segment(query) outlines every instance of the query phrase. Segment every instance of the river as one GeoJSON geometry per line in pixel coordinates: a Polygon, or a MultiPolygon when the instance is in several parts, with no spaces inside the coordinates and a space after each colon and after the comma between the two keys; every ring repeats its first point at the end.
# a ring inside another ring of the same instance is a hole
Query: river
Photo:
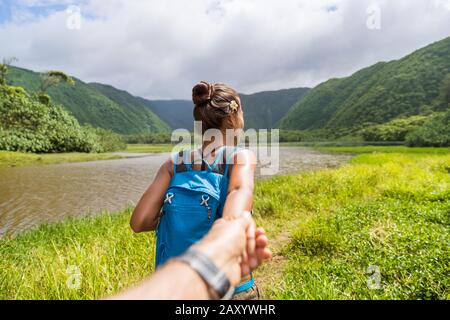
{"type": "MultiPolygon", "coordinates": [[[[162,162],[167,158],[168,154],[125,154],[123,159],[40,166],[36,166],[0,169],[0,236],[6,234],[15,234],[43,223],[57,221],[67,217],[81,216],[98,213],[103,210],[118,211],[136,202],[149,184],[162,162]]],[[[280,162],[279,175],[330,167],[335,167],[350,159],[350,155],[324,153],[307,148],[293,147],[281,147],[279,152],[280,162]]]]}

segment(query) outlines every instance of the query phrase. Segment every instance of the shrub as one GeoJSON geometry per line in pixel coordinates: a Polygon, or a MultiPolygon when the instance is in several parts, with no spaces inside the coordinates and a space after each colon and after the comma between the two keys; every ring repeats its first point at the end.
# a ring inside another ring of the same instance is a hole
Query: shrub
{"type": "Polygon", "coordinates": [[[0,86],[0,150],[19,151],[43,153],[56,152],[68,152],[72,151],[85,152],[97,152],[101,149],[98,143],[96,136],[84,131],[75,118],[60,106],[50,103],[46,104],[41,102],[37,97],[29,96],[21,87],[0,86]]]}
{"type": "Polygon", "coordinates": [[[387,123],[376,125],[371,126],[361,131],[365,141],[381,141],[386,142],[405,141],[406,135],[410,132],[416,129],[421,126],[427,121],[428,117],[424,116],[411,116],[413,117],[405,118],[395,119],[387,123]]]}
{"type": "Polygon", "coordinates": [[[99,147],[99,152],[110,152],[122,150],[126,149],[126,144],[122,136],[113,132],[113,131],[100,128],[95,128],[89,125],[84,125],[83,129],[86,133],[92,136],[96,141],[99,147]]]}
{"type": "Polygon", "coordinates": [[[408,145],[414,147],[450,147],[450,109],[446,113],[442,113],[433,118],[429,120],[421,127],[411,132],[407,135],[406,140],[408,145]]]}

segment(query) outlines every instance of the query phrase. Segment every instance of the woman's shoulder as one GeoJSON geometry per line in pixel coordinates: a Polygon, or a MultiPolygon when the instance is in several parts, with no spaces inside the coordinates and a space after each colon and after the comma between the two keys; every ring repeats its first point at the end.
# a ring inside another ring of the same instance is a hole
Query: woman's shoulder
{"type": "Polygon", "coordinates": [[[253,150],[247,148],[241,147],[236,147],[230,146],[232,147],[227,147],[227,162],[230,164],[256,164],[256,156],[253,150]]]}
{"type": "Polygon", "coordinates": [[[167,172],[172,176],[173,176],[174,172],[174,167],[178,160],[178,153],[174,153],[176,152],[172,153],[171,153],[169,157],[163,162],[160,168],[160,170],[163,170],[167,172]]]}

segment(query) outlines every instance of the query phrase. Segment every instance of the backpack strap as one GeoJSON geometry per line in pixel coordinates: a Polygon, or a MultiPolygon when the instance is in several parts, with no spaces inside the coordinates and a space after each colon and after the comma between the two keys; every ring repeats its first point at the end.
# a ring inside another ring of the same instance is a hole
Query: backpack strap
{"type": "Polygon", "coordinates": [[[214,164],[213,165],[212,171],[219,174],[223,175],[227,175],[228,169],[228,165],[226,161],[227,156],[226,155],[226,151],[225,153],[226,148],[223,148],[222,152],[221,150],[221,155],[218,155],[214,164]]]}
{"type": "Polygon", "coordinates": [[[218,163],[219,156],[216,160],[214,165],[213,163],[213,172],[215,172],[224,175],[228,175],[228,174],[230,170],[229,168],[234,164],[233,161],[234,156],[241,151],[244,150],[243,148],[235,147],[224,146],[221,151],[222,153],[222,157],[221,155],[222,161],[218,163]]]}
{"type": "Polygon", "coordinates": [[[185,158],[190,157],[190,152],[187,150],[183,151],[183,150],[178,153],[175,153],[173,156],[174,170],[174,174],[191,170],[192,168],[190,163],[190,159],[186,159],[188,160],[187,162],[185,158]]]}
{"type": "Polygon", "coordinates": [[[184,150],[183,152],[182,150],[183,159],[183,163],[186,168],[186,171],[191,171],[192,169],[191,157],[191,153],[190,150],[184,150]]]}
{"type": "Polygon", "coordinates": [[[215,160],[211,166],[211,170],[216,173],[223,175],[227,175],[228,170],[227,155],[226,157],[227,151],[226,153],[227,148],[228,147],[225,146],[221,147],[217,155],[215,160]]]}
{"type": "MultiPolygon", "coordinates": [[[[228,175],[229,159],[226,145],[219,149],[216,157],[212,165],[210,165],[202,158],[201,171],[207,171],[217,173],[223,175],[228,175]]],[[[190,150],[184,150],[173,155],[174,169],[174,174],[188,171],[192,171],[192,164],[190,158],[191,154],[190,150]]],[[[234,150],[232,154],[234,155],[234,150]]]]}
{"type": "Polygon", "coordinates": [[[175,153],[172,154],[173,167],[173,171],[174,175],[178,172],[177,167],[179,165],[177,165],[179,154],[175,153]]]}

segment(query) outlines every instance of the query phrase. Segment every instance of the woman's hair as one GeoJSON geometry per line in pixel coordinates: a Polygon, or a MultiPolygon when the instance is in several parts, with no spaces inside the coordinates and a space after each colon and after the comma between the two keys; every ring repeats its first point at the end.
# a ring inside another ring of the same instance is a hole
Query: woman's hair
{"type": "Polygon", "coordinates": [[[195,106],[193,112],[194,120],[202,122],[202,131],[204,132],[209,129],[217,129],[221,130],[228,129],[241,129],[244,127],[242,106],[238,93],[231,87],[223,83],[210,84],[206,81],[202,81],[193,87],[192,94],[193,102],[195,106]]]}

